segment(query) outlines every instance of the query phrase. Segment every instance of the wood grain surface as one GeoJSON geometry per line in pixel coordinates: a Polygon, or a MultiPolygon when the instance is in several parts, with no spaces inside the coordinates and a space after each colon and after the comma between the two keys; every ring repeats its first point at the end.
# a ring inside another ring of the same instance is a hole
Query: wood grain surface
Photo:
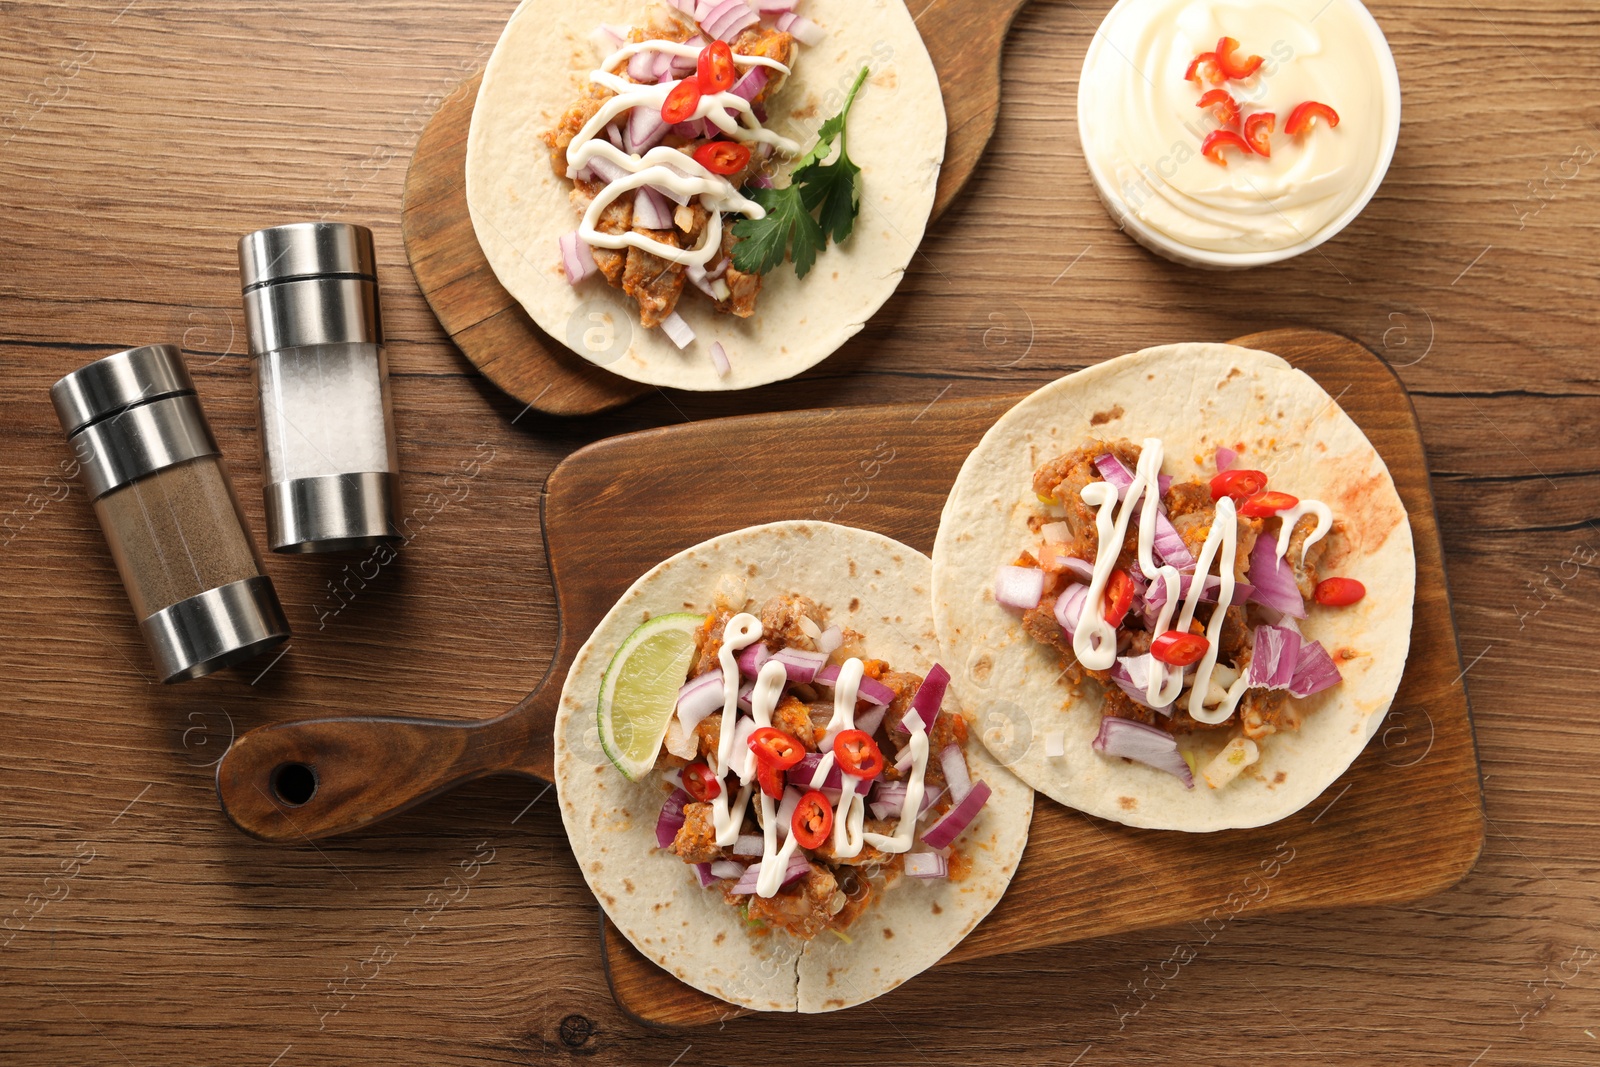
{"type": "Polygon", "coordinates": [[[363,5],[92,0],[0,6],[0,711],[0,942],[0,1057],[9,1063],[483,1064],[866,1063],[1231,1064],[1243,1058],[1314,1064],[1574,1065],[1594,1063],[1600,1032],[1596,697],[1592,645],[1600,487],[1600,264],[1596,264],[1600,27],[1582,0],[1374,0],[1407,93],[1405,123],[1388,181],[1351,230],[1298,263],[1236,275],[1197,274],[1152,258],[1117,232],[1092,192],[1073,129],[1077,65],[1108,0],[1035,0],[1020,13],[1006,46],[1000,118],[983,167],[920,250],[900,290],[849,348],[799,379],[731,397],[654,393],[618,412],[574,421],[539,416],[486,382],[447,340],[408,272],[398,222],[406,160],[439,102],[485,61],[513,2],[382,0],[363,5]],[[1388,359],[1408,386],[1424,430],[1479,748],[1489,830],[1482,859],[1462,883],[1415,905],[1333,909],[1145,931],[951,965],[829,1023],[751,1017],[683,1036],[640,1027],[615,1006],[604,982],[594,908],[543,788],[510,778],[474,784],[361,835],[284,849],[244,838],[217,809],[212,766],[232,731],[288,719],[387,711],[468,720],[496,715],[538,685],[559,639],[539,533],[538,490],[561,457],[613,433],[743,412],[1009,395],[1147,343],[1221,338],[1298,323],[1346,332],[1388,359]],[[263,533],[254,405],[243,341],[234,241],[259,225],[325,216],[375,227],[402,466],[415,534],[378,573],[352,559],[270,558],[296,637],[279,661],[174,688],[156,686],[116,575],[44,396],[53,379],[101,354],[153,340],[182,344],[258,537],[263,533]]]}
{"type": "MultiPolygon", "coordinates": [[[[352,717],[274,724],[240,736],[218,767],[218,793],[231,820],[256,837],[290,843],[363,828],[463,782],[499,771],[553,778],[552,730],[561,689],[579,647],[639,574],[690,545],[744,525],[792,517],[841,518],[931,552],[943,500],[968,453],[1015,397],[758,414],[648,430],[601,441],[567,458],[550,474],[543,498],[543,533],[563,635],[552,668],[538,689],[507,714],[482,723],[352,717]],[[309,797],[276,795],[275,775],[284,764],[308,767],[318,784],[309,797]]],[[[1413,644],[1394,709],[1379,728],[1380,740],[1317,800],[1293,817],[1260,829],[1201,836],[1143,831],[1091,820],[1043,799],[1035,809],[1027,852],[1013,888],[991,917],[948,958],[968,959],[1208,918],[1216,886],[1233,886],[1259,913],[1358,903],[1408,903],[1445,889],[1463,876],[1481,852],[1484,830],[1476,761],[1423,446],[1411,405],[1393,370],[1359,344],[1327,332],[1286,329],[1238,340],[1278,353],[1341,397],[1388,464],[1412,523],[1418,574],[1413,644]],[[1426,732],[1425,758],[1394,740],[1426,732]]],[[[729,1006],[681,984],[638,954],[607,924],[607,974],[614,993],[630,1016],[661,1025],[705,1025],[725,1020],[729,1006]]],[[[609,770],[604,755],[587,735],[569,739],[576,759],[609,770]]]]}
{"type": "MultiPolygon", "coordinates": [[[[536,410],[560,415],[593,414],[647,394],[652,388],[599,369],[541,330],[497,279],[478,244],[467,208],[464,174],[467,138],[481,76],[477,73],[444,100],[419,137],[407,172],[401,217],[406,250],[419,286],[447,333],[484,375],[514,398],[536,410]]],[[[1027,0],[939,0],[917,7],[917,25],[941,79],[949,131],[933,209],[935,219],[954,201],[976,169],[994,129],[1000,103],[1001,51],[1012,20],[1027,0]]]]}

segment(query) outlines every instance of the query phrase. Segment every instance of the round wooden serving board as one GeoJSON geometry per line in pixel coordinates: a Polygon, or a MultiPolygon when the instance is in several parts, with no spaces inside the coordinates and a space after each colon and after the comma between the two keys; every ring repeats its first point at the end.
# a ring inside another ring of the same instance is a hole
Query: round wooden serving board
{"type": "MultiPolygon", "coordinates": [[[[242,735],[218,766],[217,788],[228,815],[247,833],[291,844],[364,827],[469,779],[503,771],[551,779],[554,717],[563,680],[582,642],[631,581],[661,559],[720,532],[783,518],[817,518],[874,529],[930,551],[945,497],[968,451],[1017,397],[752,415],[652,430],[602,441],[573,454],[548,476],[543,502],[543,530],[561,623],[555,662],[538,689],[507,714],[482,723],[356,718],[293,722],[242,735]],[[292,761],[313,767],[319,784],[309,802],[292,808],[274,797],[273,770],[292,761]]],[[[1421,437],[1409,398],[1388,366],[1353,340],[1312,330],[1281,330],[1239,338],[1239,343],[1276,352],[1316,378],[1361,426],[1387,462],[1413,525],[1418,577],[1410,658],[1389,719],[1350,770],[1301,813],[1268,827],[1204,835],[1138,830],[1093,819],[1041,798],[1036,806],[1028,849],[1010,890],[992,914],[946,959],[960,960],[1238,913],[1403,902],[1439,892],[1466,875],[1483,847],[1484,821],[1476,755],[1421,437]]],[[[619,1005],[642,1021],[672,1026],[716,1022],[738,1011],[675,981],[611,931],[603,943],[607,972],[619,1005]]]]}
{"type": "MultiPolygon", "coordinates": [[[[616,407],[653,388],[615,375],[588,362],[539,329],[498,281],[477,243],[466,204],[464,170],[468,131],[482,72],[466,80],[446,98],[419,138],[405,181],[401,219],[406,251],[421,290],[444,328],[468,359],[493,383],[519,401],[543,412],[560,415],[590,414],[616,407]]],[[[936,219],[971,176],[993,132],[1000,103],[1001,52],[1008,29],[1026,0],[925,0],[916,22],[940,77],[948,123],[948,139],[933,210],[936,219]]]]}

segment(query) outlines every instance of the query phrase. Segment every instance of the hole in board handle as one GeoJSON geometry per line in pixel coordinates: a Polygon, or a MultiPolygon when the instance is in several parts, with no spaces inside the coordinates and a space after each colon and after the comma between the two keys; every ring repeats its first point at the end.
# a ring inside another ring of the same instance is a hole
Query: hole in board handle
{"type": "Polygon", "coordinates": [[[318,783],[314,768],[302,763],[286,763],[277,767],[271,774],[271,786],[275,797],[290,807],[298,807],[309,801],[316,793],[318,783]]]}

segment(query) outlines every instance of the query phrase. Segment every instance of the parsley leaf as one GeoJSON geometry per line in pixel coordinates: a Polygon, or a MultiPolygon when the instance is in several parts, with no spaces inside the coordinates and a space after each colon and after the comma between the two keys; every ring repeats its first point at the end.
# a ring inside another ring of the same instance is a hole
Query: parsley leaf
{"type": "Polygon", "coordinates": [[[783,189],[752,189],[745,193],[768,213],[761,219],[744,219],[734,225],[733,233],[739,240],[731,252],[736,270],[747,273],[764,273],[779,266],[787,254],[794,264],[797,277],[803,278],[811,269],[818,253],[826,249],[828,241],[842,242],[851,235],[860,204],[861,170],[848,158],[846,143],[846,119],[856,96],[870,71],[865,65],[858,74],[840,111],[819,128],[817,142],[800,160],[791,175],[791,184],[783,189]],[[834,153],[835,144],[839,149],[832,163],[822,162],[834,153]],[[820,221],[812,216],[812,212],[819,212],[820,221]]]}

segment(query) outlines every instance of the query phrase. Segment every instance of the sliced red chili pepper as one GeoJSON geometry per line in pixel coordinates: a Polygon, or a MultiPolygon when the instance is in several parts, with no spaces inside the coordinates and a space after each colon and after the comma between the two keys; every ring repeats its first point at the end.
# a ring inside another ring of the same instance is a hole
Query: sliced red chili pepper
{"type": "Polygon", "coordinates": [[[702,50],[697,61],[697,81],[702,95],[726,91],[734,85],[737,77],[731,49],[726,42],[718,40],[702,50]]]}
{"type": "Polygon", "coordinates": [[[1120,626],[1131,605],[1135,588],[1131,577],[1127,571],[1119,568],[1113,571],[1109,577],[1105,592],[1105,604],[1104,617],[1107,623],[1114,627],[1120,626]]]}
{"type": "Polygon", "coordinates": [[[1211,479],[1209,484],[1212,500],[1219,500],[1225,496],[1234,499],[1236,503],[1262,492],[1266,487],[1268,478],[1264,472],[1243,468],[1233,468],[1218,474],[1211,479]]]}
{"type": "Polygon", "coordinates": [[[698,106],[702,95],[696,78],[684,78],[667,95],[661,109],[661,115],[664,122],[673,125],[691,120],[698,106]]]}
{"type": "Polygon", "coordinates": [[[1219,86],[1225,79],[1216,52],[1205,52],[1197,55],[1186,70],[1184,77],[1199,84],[1210,83],[1219,86]]]}
{"type": "Polygon", "coordinates": [[[709,170],[719,175],[729,175],[737,173],[747,165],[752,154],[748,146],[730,141],[718,140],[701,145],[694,153],[694,158],[709,170]]]}
{"type": "Polygon", "coordinates": [[[1264,157],[1270,157],[1270,134],[1275,131],[1276,116],[1274,112],[1258,112],[1247,117],[1244,122],[1243,135],[1253,151],[1264,157]]]}
{"type": "Polygon", "coordinates": [[[831,834],[834,818],[832,809],[825,796],[819,790],[811,790],[802,797],[791,818],[791,832],[800,846],[806,849],[817,849],[831,834]]]}
{"type": "Polygon", "coordinates": [[[1161,662],[1176,666],[1189,666],[1199,661],[1209,649],[1210,641],[1202,635],[1173,630],[1169,630],[1159,635],[1152,640],[1150,648],[1151,655],[1161,662]]]}
{"type": "Polygon", "coordinates": [[[1348,606],[1357,602],[1365,596],[1366,592],[1364,585],[1357,580],[1344,577],[1331,577],[1321,581],[1314,589],[1314,599],[1320,604],[1333,607],[1348,606]]]}
{"type": "Polygon", "coordinates": [[[1234,53],[1239,47],[1239,41],[1226,36],[1219,39],[1215,54],[1220,68],[1228,79],[1241,80],[1247,78],[1256,72],[1263,63],[1263,58],[1255,54],[1242,59],[1234,53]]]}
{"type": "Polygon", "coordinates": [[[784,792],[785,782],[785,777],[782,769],[766,761],[757,759],[757,781],[762,792],[775,800],[781,800],[784,792]]]}
{"type": "Polygon", "coordinates": [[[1212,89],[1202,94],[1196,106],[1200,108],[1212,108],[1224,126],[1237,128],[1241,113],[1239,105],[1225,89],[1212,89]]]}
{"type": "Polygon", "coordinates": [[[721,794],[721,784],[712,774],[707,764],[702,761],[695,761],[685,767],[682,773],[682,779],[685,790],[697,801],[704,802],[712,800],[721,794]]]}
{"type": "Polygon", "coordinates": [[[1241,517],[1254,518],[1265,518],[1287,509],[1295,507],[1299,502],[1297,498],[1289,494],[1277,491],[1264,491],[1250,497],[1239,506],[1238,513],[1241,517]]]}
{"type": "Polygon", "coordinates": [[[1248,155],[1252,149],[1239,133],[1226,129],[1218,129],[1209,133],[1203,141],[1201,146],[1202,154],[1212,161],[1223,166],[1227,165],[1220,155],[1224,148],[1235,148],[1248,155]]]}
{"type": "Polygon", "coordinates": [[[749,745],[760,763],[772,765],[781,771],[794,766],[803,758],[804,748],[797,739],[773,727],[760,727],[749,736],[749,745]]]}
{"type": "Polygon", "coordinates": [[[1339,126],[1339,117],[1336,111],[1327,105],[1314,101],[1307,101],[1296,106],[1290,113],[1285,125],[1285,134],[1295,136],[1310,129],[1314,119],[1322,118],[1330,128],[1339,126]]]}
{"type": "Polygon", "coordinates": [[[885,760],[879,747],[868,734],[860,730],[846,730],[836,736],[833,746],[834,755],[844,773],[867,779],[875,778],[884,770],[885,760]]]}

